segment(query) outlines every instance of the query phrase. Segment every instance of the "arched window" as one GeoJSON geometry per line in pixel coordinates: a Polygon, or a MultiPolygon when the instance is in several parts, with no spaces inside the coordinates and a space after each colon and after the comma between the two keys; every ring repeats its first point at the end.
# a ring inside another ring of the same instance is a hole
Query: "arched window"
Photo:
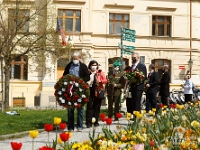
{"type": "Polygon", "coordinates": [[[169,71],[168,71],[171,76],[171,60],[163,59],[155,59],[150,62],[155,65],[155,72],[156,70],[159,74],[159,77],[161,77],[162,73],[162,69],[164,65],[168,65],[169,67],[169,71]]]}

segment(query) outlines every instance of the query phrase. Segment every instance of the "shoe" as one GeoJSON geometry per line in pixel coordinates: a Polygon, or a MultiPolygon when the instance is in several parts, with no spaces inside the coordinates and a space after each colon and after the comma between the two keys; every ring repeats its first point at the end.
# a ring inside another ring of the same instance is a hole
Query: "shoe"
{"type": "Polygon", "coordinates": [[[97,127],[99,126],[99,123],[95,123],[94,126],[97,127]]]}
{"type": "Polygon", "coordinates": [[[69,129],[68,132],[73,132],[74,130],[73,129],[69,129]]]}
{"type": "Polygon", "coordinates": [[[83,129],[79,128],[78,127],[77,132],[82,132],[82,130],[83,129]]]}
{"type": "Polygon", "coordinates": [[[118,121],[118,119],[116,118],[112,121],[118,121]]]}
{"type": "Polygon", "coordinates": [[[86,124],[87,129],[88,128],[92,127],[92,125],[88,124],[86,124]]]}

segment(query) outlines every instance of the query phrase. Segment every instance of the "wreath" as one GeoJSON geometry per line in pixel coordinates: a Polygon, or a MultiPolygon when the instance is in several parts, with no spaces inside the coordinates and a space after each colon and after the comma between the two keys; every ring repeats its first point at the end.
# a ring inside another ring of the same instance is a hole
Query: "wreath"
{"type": "Polygon", "coordinates": [[[87,83],[82,79],[74,75],[69,74],[65,76],[63,76],[61,77],[54,86],[55,92],[54,94],[59,105],[67,108],[69,107],[76,108],[80,108],[84,106],[88,101],[90,93],[90,91],[87,83]]]}

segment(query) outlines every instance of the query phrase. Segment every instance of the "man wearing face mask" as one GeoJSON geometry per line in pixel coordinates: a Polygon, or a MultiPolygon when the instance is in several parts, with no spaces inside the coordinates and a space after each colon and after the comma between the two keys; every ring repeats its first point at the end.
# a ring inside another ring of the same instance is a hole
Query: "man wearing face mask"
{"type": "MultiPolygon", "coordinates": [[[[81,55],[79,52],[74,52],[72,56],[72,60],[65,68],[65,72],[64,70],[63,76],[64,76],[68,74],[72,74],[77,76],[81,78],[86,82],[90,80],[90,75],[88,69],[86,65],[80,61],[81,55]]],[[[77,131],[79,131],[81,132],[83,128],[83,126],[84,110],[82,106],[81,108],[77,108],[77,131]]],[[[74,130],[74,109],[72,108],[68,108],[68,129],[70,132],[74,130]]]]}
{"type": "MultiPolygon", "coordinates": [[[[131,86],[132,102],[131,100],[132,114],[134,110],[135,111],[140,111],[141,109],[141,100],[142,94],[144,90],[144,83],[142,83],[138,85],[134,82],[132,82],[131,86]]],[[[147,70],[145,65],[141,63],[140,64],[139,58],[139,54],[137,53],[133,53],[132,56],[132,66],[130,68],[130,72],[132,72],[136,69],[137,69],[144,74],[146,80],[147,73],[147,70]]]]}
{"type": "Polygon", "coordinates": [[[168,65],[164,65],[163,68],[163,73],[162,75],[159,83],[160,87],[160,93],[159,93],[161,97],[161,100],[162,104],[168,106],[169,89],[170,77],[169,73],[168,72],[168,67],[169,69],[168,65]]]}
{"type": "Polygon", "coordinates": [[[119,62],[115,62],[113,66],[113,71],[108,73],[107,78],[108,82],[106,86],[107,95],[108,101],[108,117],[111,118],[113,117],[113,103],[115,103],[114,112],[114,121],[117,121],[116,113],[119,113],[120,98],[121,94],[121,90],[124,86],[124,80],[123,73],[120,72],[120,67],[119,62]]]}

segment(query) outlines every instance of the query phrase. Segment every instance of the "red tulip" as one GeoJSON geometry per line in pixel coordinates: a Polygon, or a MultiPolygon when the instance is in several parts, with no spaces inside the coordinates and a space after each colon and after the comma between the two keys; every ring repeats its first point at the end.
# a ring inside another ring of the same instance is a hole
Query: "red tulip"
{"type": "Polygon", "coordinates": [[[45,131],[49,132],[53,130],[53,124],[45,124],[44,127],[45,131]]]}
{"type": "Polygon", "coordinates": [[[150,144],[149,142],[150,146],[154,147],[155,143],[154,141],[150,141],[150,144]]]}
{"type": "Polygon", "coordinates": [[[64,130],[66,127],[66,123],[60,123],[59,126],[61,130],[64,130]]]}
{"type": "Polygon", "coordinates": [[[46,147],[48,146],[44,146],[38,149],[41,150],[54,150],[54,148],[46,147]]]}
{"type": "Polygon", "coordinates": [[[159,103],[159,107],[162,108],[165,106],[161,103],[160,105],[159,103]]]}
{"type": "Polygon", "coordinates": [[[20,150],[22,146],[22,143],[12,142],[10,142],[12,149],[13,150],[20,150]]]}
{"type": "Polygon", "coordinates": [[[122,114],[120,113],[116,113],[116,118],[118,119],[122,117],[122,114]]]}
{"type": "Polygon", "coordinates": [[[113,124],[112,123],[112,118],[107,118],[106,120],[106,124],[109,125],[113,124]]]}
{"type": "Polygon", "coordinates": [[[104,113],[100,114],[100,118],[102,122],[106,121],[106,114],[102,114],[104,113]]]}
{"type": "Polygon", "coordinates": [[[69,137],[69,133],[66,133],[64,132],[60,134],[60,139],[64,142],[68,141],[69,137]]]}

